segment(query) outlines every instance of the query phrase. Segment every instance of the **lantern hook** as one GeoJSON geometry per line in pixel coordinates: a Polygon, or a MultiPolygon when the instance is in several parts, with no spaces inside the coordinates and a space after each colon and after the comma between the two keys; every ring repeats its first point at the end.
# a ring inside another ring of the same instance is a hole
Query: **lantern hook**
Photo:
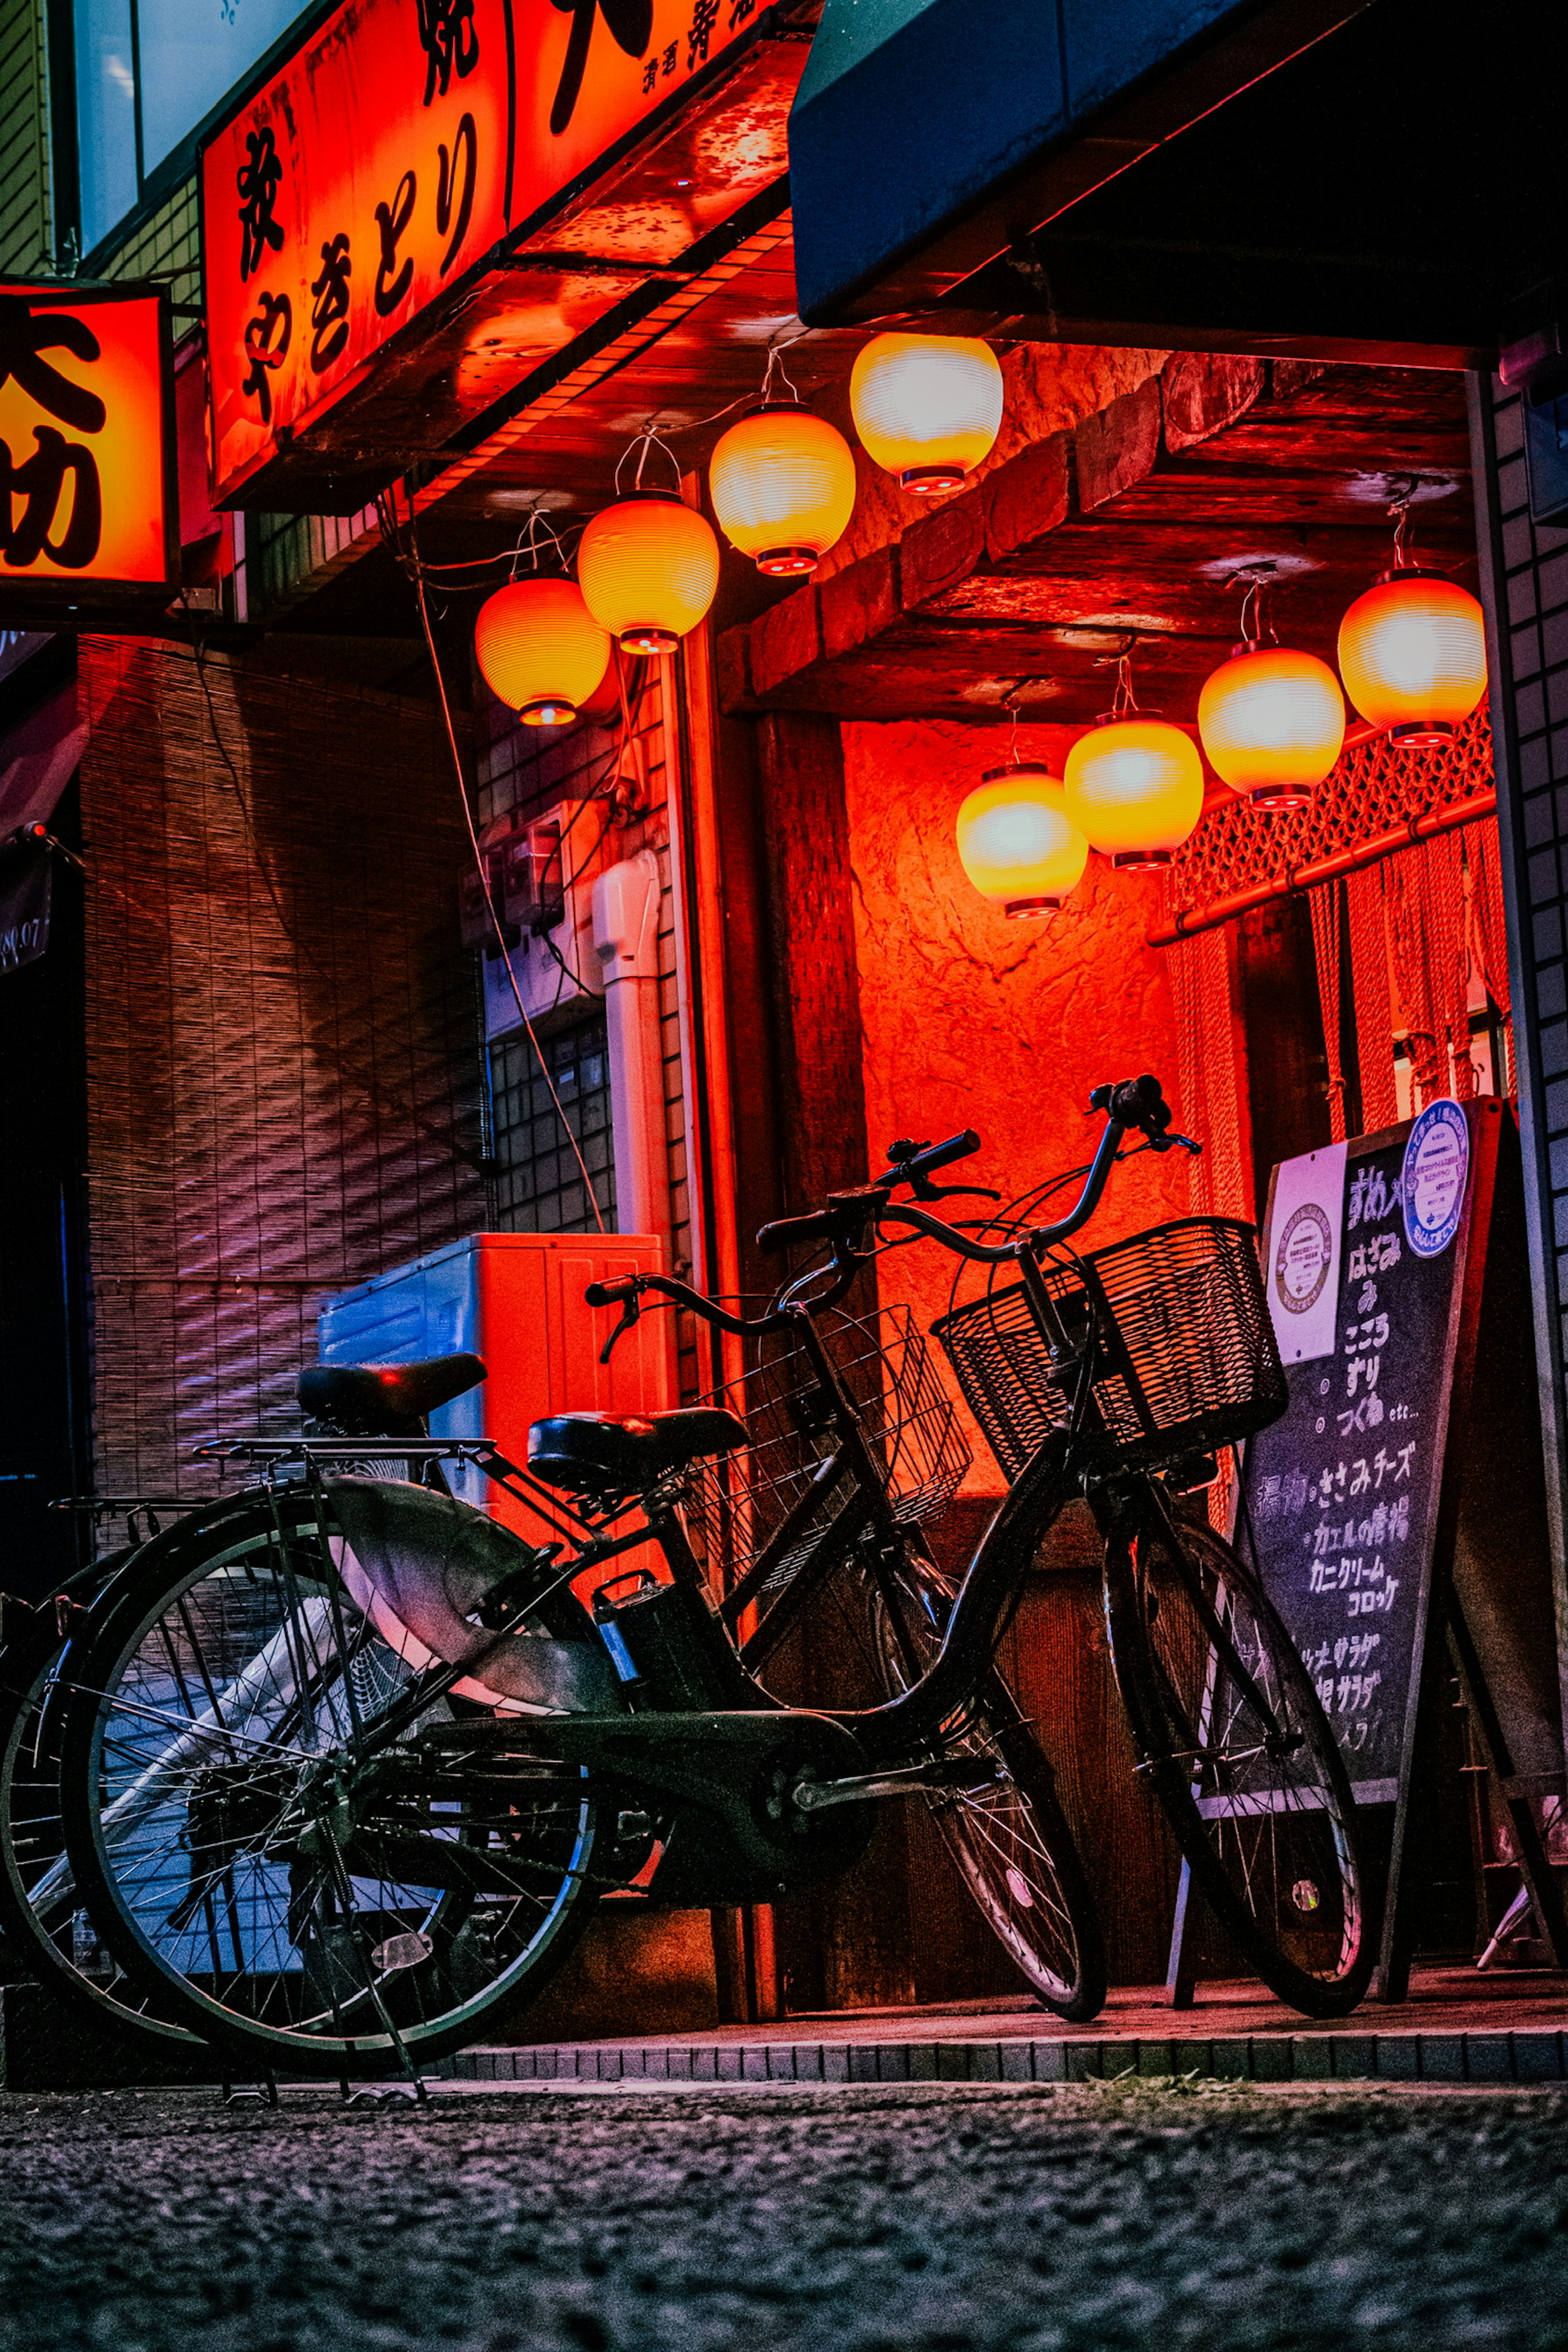
{"type": "Polygon", "coordinates": [[[537,575],[542,569],[541,541],[547,541],[563,574],[568,569],[566,555],[559,532],[546,520],[542,506],[536,504],[528,510],[524,525],[518,537],[512,554],[509,574],[510,582],[516,583],[524,555],[531,559],[532,572],[537,575]]]}
{"type": "Polygon", "coordinates": [[[1412,509],[1423,485],[1423,478],[1417,475],[1403,477],[1403,487],[1395,490],[1387,509],[1395,525],[1394,546],[1394,569],[1397,571],[1412,567],[1413,562],[1412,536],[1412,509]]]}
{"type": "Polygon", "coordinates": [[[622,453],[616,468],[615,488],[617,498],[622,495],[622,476],[625,466],[635,451],[637,460],[633,487],[634,492],[642,490],[645,469],[650,451],[657,447],[671,465],[676,478],[676,494],[679,493],[682,477],[679,460],[665,440],[658,425],[650,418],[622,453]]]}
{"type": "MultiPolygon", "coordinates": [[[[1233,584],[1241,584],[1244,590],[1240,618],[1241,637],[1249,650],[1259,650],[1265,643],[1264,597],[1267,590],[1272,586],[1275,566],[1270,562],[1248,567],[1231,575],[1233,584]]],[[[1279,646],[1278,634],[1270,623],[1267,629],[1267,643],[1279,646]]]]}
{"type": "Polygon", "coordinates": [[[782,378],[791,398],[796,404],[800,404],[801,395],[783,362],[782,351],[788,346],[775,341],[769,343],[760,398],[763,404],[767,403],[773,395],[772,388],[775,373],[782,378]]]}
{"type": "Polygon", "coordinates": [[[1126,718],[1139,709],[1132,679],[1132,655],[1129,649],[1117,657],[1117,679],[1110,717],[1113,720],[1126,718]]]}

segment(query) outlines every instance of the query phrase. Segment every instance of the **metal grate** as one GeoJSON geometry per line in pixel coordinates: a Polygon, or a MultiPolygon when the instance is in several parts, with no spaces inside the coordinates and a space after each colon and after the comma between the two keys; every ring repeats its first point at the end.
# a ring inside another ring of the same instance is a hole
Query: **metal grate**
{"type": "MultiPolygon", "coordinates": [[[[803,1502],[834,1443],[816,1369],[799,1342],[784,1334],[758,1343],[746,1373],[701,1402],[725,1405],[747,1421],[749,1446],[696,1465],[682,1512],[692,1544],[716,1594],[730,1591],[803,1502]]],[[[858,1407],[859,1422],[900,1523],[910,1527],[938,1518],[954,1496],[972,1458],[955,1411],[908,1308],[893,1306],[861,1318],[838,1312],[821,1319],[818,1329],[858,1407]]],[[[842,1480],[821,1494],[816,1507],[805,1512],[763,1590],[773,1592],[788,1583],[847,1496],[842,1480]]]]}
{"type": "MultiPolygon", "coordinates": [[[[490,1051],[494,1151],[500,1167],[496,1184],[500,1230],[576,1234],[596,1226],[578,1161],[563,1132],[554,1104],[526,1033],[518,1030],[495,1041],[490,1051]]],[[[603,1011],[539,1041],[573,1133],[576,1137],[606,1223],[614,1225],[616,1203],[611,1101],[605,1017],[603,1011]]]]}
{"type": "Polygon", "coordinates": [[[1211,809],[1166,871],[1166,905],[1173,910],[1203,905],[1380,835],[1424,812],[1467,800],[1493,787],[1494,776],[1489,725],[1484,703],[1460,729],[1451,747],[1404,750],[1379,735],[1344,754],[1306,808],[1297,812],[1263,812],[1238,796],[1211,809]]]}
{"type": "MultiPolygon", "coordinates": [[[[1131,1237],[1068,1266],[1046,1266],[1045,1280],[1069,1332],[1094,1318],[1095,1402],[1128,1459],[1149,1468],[1234,1443],[1277,1419],[1287,1404],[1287,1388],[1269,1317],[1252,1227],[1231,1220],[1189,1219],[1131,1237]]],[[[1002,1469],[1015,1479],[1048,1432],[1067,1426],[1075,1406],[1076,1377],[1058,1378],[1021,1281],[956,1309],[932,1327],[1002,1469]]]]}

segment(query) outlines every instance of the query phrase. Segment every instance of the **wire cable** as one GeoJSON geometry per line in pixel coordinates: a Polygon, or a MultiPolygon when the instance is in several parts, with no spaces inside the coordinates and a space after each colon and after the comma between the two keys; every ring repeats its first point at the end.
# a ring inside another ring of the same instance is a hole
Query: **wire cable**
{"type": "Polygon", "coordinates": [[[425,582],[418,568],[416,545],[413,580],[423,629],[436,682],[459,797],[486,906],[516,1007],[561,1125],[581,1171],[588,1202],[601,1236],[608,1234],[603,1213],[577,1135],[572,1129],[549,1065],[524,1003],[494,898],[488,864],[482,852],[472,812],[447,688],[429,615],[425,582]]]}

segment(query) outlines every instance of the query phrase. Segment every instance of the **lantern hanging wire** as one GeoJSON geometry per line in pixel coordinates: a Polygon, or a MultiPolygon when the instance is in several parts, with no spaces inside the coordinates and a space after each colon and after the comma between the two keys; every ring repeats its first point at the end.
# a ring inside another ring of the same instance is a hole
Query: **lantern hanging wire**
{"type": "Polygon", "coordinates": [[[414,588],[423,633],[435,679],[446,737],[466,827],[484,902],[519,1016],[560,1125],[582,1176],[586,1202],[600,1235],[607,1234],[608,1227],[579,1139],[569,1120],[548,1059],[524,1003],[473,813],[445,677],[430,614],[426,583],[432,568],[423,562],[418,546],[416,516],[409,512],[406,546],[398,524],[393,493],[384,491],[375,500],[379,529],[384,541],[414,588]]]}

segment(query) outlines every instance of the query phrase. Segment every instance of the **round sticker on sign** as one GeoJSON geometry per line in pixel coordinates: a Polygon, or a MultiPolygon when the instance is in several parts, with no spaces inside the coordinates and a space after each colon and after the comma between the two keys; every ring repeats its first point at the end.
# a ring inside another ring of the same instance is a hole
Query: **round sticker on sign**
{"type": "Polygon", "coordinates": [[[1464,1204],[1469,1157],[1468,1131],[1463,1109],[1458,1102],[1445,1097],[1430,1104],[1416,1118],[1407,1141],[1403,1166],[1404,1222],[1410,1246],[1420,1257],[1434,1257],[1447,1249],[1456,1235],[1464,1204]]]}
{"type": "Polygon", "coordinates": [[[1286,1223],[1275,1256],[1275,1289],[1280,1304],[1289,1314],[1305,1314],[1313,1307],[1321,1293],[1332,1256],[1332,1237],[1327,1214],[1316,1202],[1307,1202],[1298,1206],[1286,1223]]]}

